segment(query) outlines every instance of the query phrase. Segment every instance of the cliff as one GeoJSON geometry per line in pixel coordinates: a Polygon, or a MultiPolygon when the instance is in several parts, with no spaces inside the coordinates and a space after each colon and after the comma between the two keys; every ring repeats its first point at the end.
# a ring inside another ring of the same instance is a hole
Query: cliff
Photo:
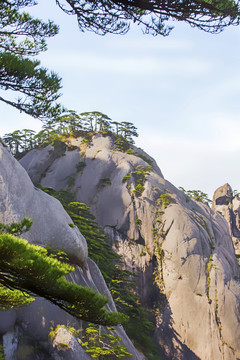
{"type": "MultiPolygon", "coordinates": [[[[116,308],[102,275],[97,266],[92,260],[88,258],[88,253],[86,241],[63,208],[59,201],[48,195],[34,186],[23,167],[18,163],[4,146],[0,143],[0,222],[7,224],[22,220],[25,215],[33,220],[32,228],[22,236],[31,243],[65,251],[76,265],[76,271],[68,276],[72,281],[78,284],[90,287],[109,298],[108,309],[116,312],[116,308]]],[[[82,328],[81,322],[77,320],[59,308],[43,298],[37,298],[33,303],[27,306],[7,311],[0,312],[0,334],[7,360],[28,360],[32,359],[37,360],[50,358],[55,359],[79,359],[80,353],[83,360],[87,360],[91,358],[80,345],[75,337],[68,331],[68,327],[82,328]],[[63,325],[53,337],[53,341],[48,340],[51,328],[59,324],[63,325]],[[60,345],[65,343],[65,347],[60,345]]],[[[126,347],[129,352],[133,354],[133,359],[140,360],[145,358],[134,347],[121,326],[116,326],[116,334],[122,338],[122,345],[126,347]]]]}
{"type": "Polygon", "coordinates": [[[240,330],[240,275],[228,224],[224,217],[210,209],[208,205],[191,199],[165,180],[155,161],[143,151],[133,146],[130,155],[117,150],[112,137],[97,134],[86,142],[84,138],[70,138],[67,150],[60,150],[49,146],[31,151],[19,161],[27,171],[33,182],[56,189],[70,190],[77,201],[85,202],[90,207],[98,222],[105,230],[115,251],[123,257],[125,267],[137,273],[138,283],[137,290],[145,307],[152,311],[155,328],[155,341],[158,345],[159,356],[165,359],[199,359],[203,360],[222,359],[234,360],[240,358],[240,346],[239,342],[240,330]]]}

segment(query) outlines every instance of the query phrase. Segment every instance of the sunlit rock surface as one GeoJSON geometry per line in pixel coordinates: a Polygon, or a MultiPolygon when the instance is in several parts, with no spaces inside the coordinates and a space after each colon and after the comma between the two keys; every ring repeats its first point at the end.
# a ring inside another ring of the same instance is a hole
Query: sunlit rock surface
{"type": "Polygon", "coordinates": [[[227,221],[230,233],[231,234],[235,249],[237,255],[240,255],[240,200],[239,195],[234,193],[234,192],[229,184],[225,184],[217,189],[214,193],[213,198],[212,208],[217,212],[223,216],[227,221]]]}
{"type": "Polygon", "coordinates": [[[155,321],[155,339],[163,359],[237,360],[240,356],[240,295],[239,270],[227,221],[218,213],[210,209],[208,205],[197,202],[188,197],[163,178],[162,174],[154,160],[141,150],[133,147],[135,154],[127,154],[116,150],[112,139],[97,134],[88,145],[82,143],[82,138],[70,140],[79,148],[71,151],[66,151],[64,155],[50,161],[54,149],[50,147],[43,150],[32,150],[20,161],[32,178],[45,186],[69,190],[75,195],[75,199],[88,205],[109,236],[114,250],[123,256],[125,267],[136,272],[138,276],[138,291],[145,306],[153,310],[155,321]],[[139,196],[134,192],[137,182],[133,174],[139,165],[146,168],[152,163],[152,170],[145,174],[144,190],[139,196]]]}
{"type": "Polygon", "coordinates": [[[20,221],[26,216],[32,219],[33,224],[30,230],[23,235],[29,242],[40,245],[49,246],[65,251],[69,256],[74,258],[78,265],[85,266],[88,254],[86,241],[79,231],[77,227],[72,227],[68,224],[72,224],[72,220],[64,210],[60,202],[33,186],[33,185],[27,173],[5,148],[0,143],[0,222],[8,224],[20,221]]]}

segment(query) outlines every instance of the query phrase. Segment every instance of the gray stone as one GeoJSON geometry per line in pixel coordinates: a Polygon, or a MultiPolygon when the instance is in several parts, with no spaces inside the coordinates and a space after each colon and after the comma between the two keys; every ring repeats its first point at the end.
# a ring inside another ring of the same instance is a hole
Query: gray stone
{"type": "MultiPolygon", "coordinates": [[[[72,281],[92,288],[101,292],[109,298],[108,309],[115,311],[116,309],[101,273],[95,263],[91,260],[87,258],[87,247],[86,240],[79,231],[77,227],[72,228],[68,225],[73,222],[63,208],[59,201],[46,194],[40,190],[34,187],[29,177],[24,169],[0,143],[0,202],[1,206],[0,221],[6,224],[19,221],[25,216],[29,217],[33,220],[33,224],[30,230],[22,236],[32,243],[44,246],[50,246],[65,251],[72,260],[77,264],[76,271],[68,276],[72,281]]],[[[16,310],[16,316],[14,311],[7,312],[0,312],[0,319],[5,319],[2,324],[3,340],[6,345],[6,352],[8,359],[15,360],[16,351],[23,354],[26,349],[29,359],[40,360],[47,348],[42,352],[37,351],[36,345],[42,346],[48,342],[48,337],[51,327],[60,324],[74,326],[81,329],[81,322],[72,317],[61,309],[42,298],[36,298],[36,300],[28,306],[20,308],[16,310]],[[14,325],[15,319],[18,324],[21,331],[21,337],[26,337],[31,339],[33,345],[29,345],[24,342],[20,343],[14,331],[17,330],[7,331],[14,325]]],[[[136,350],[120,325],[117,330],[117,334],[122,336],[123,342],[130,352],[132,351],[134,360],[143,360],[145,357],[136,350]]],[[[79,359],[79,346],[76,351],[76,341],[72,340],[71,354],[65,358],[70,359],[79,359]]],[[[89,358],[86,353],[82,349],[83,356],[82,358],[87,360],[89,358]]],[[[45,168],[43,160],[41,167],[45,168]]],[[[56,355],[56,360],[59,355],[59,351],[56,355]]]]}
{"type": "MultiPolygon", "coordinates": [[[[98,222],[110,236],[111,245],[123,258],[126,268],[135,271],[138,276],[138,289],[143,302],[154,308],[156,327],[154,338],[164,359],[237,360],[240,356],[240,300],[239,269],[236,259],[230,231],[226,219],[217,212],[212,210],[206,205],[189,198],[165,179],[154,161],[144,153],[153,163],[153,170],[147,175],[143,193],[133,201],[134,187],[133,178],[129,183],[123,182],[123,178],[138,165],[149,166],[141,157],[120,152],[115,150],[112,139],[98,134],[88,146],[81,144],[81,138],[72,140],[73,144],[79,146],[78,161],[85,161],[86,165],[80,173],[69,166],[71,153],[67,151],[64,157],[56,159],[47,170],[46,175],[41,181],[42,185],[72,190],[76,200],[88,203],[98,222]],[[172,200],[165,208],[159,204],[162,194],[169,194],[172,200]],[[60,175],[60,170],[67,176],[73,175],[74,181],[70,187],[60,175]],[[103,187],[99,186],[102,179],[109,179],[111,184],[103,187]],[[136,219],[142,220],[137,224],[136,219]]],[[[224,202],[232,200],[231,188],[227,184],[215,194],[220,207],[226,206],[224,202]]],[[[39,164],[33,159],[33,163],[23,164],[32,175],[37,170],[39,164]]],[[[237,202],[234,207],[236,213],[240,213],[237,202]]],[[[135,154],[141,151],[134,147],[135,154]]]]}
{"type": "Polygon", "coordinates": [[[240,215],[240,202],[239,195],[233,195],[232,189],[229,184],[225,184],[217,189],[214,193],[212,206],[213,210],[221,214],[226,220],[228,224],[229,229],[235,248],[236,254],[240,255],[240,221],[239,223],[240,215]]]}
{"type": "Polygon", "coordinates": [[[16,313],[15,309],[13,309],[9,310],[0,312],[0,334],[4,334],[13,329],[16,321],[16,313]]]}
{"type": "Polygon", "coordinates": [[[7,224],[20,221],[26,216],[33,220],[33,224],[30,230],[23,235],[30,243],[47,246],[64,251],[78,264],[84,267],[86,264],[88,251],[86,241],[82,235],[76,227],[70,227],[72,220],[64,210],[59,201],[51,197],[42,191],[34,187],[26,172],[23,168],[0,143],[0,201],[2,208],[0,215],[0,221],[7,224]]]}
{"type": "Polygon", "coordinates": [[[91,358],[85,351],[74,336],[66,329],[64,328],[60,328],[56,331],[56,335],[53,341],[51,354],[54,360],[90,360],[91,358]]]}
{"type": "Polygon", "coordinates": [[[17,356],[18,338],[18,332],[16,328],[15,328],[10,331],[7,331],[3,336],[3,343],[5,358],[5,360],[17,360],[17,356]]]}

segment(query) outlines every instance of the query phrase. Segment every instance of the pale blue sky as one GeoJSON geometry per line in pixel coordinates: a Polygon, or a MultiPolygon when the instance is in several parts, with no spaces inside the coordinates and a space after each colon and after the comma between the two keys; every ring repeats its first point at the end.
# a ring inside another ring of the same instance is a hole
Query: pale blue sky
{"type": "MultiPolygon", "coordinates": [[[[239,99],[240,91],[240,28],[232,27],[217,35],[208,34],[183,24],[174,23],[175,28],[167,38],[142,35],[140,28],[135,27],[125,36],[109,35],[102,37],[88,32],[80,33],[75,18],[64,14],[55,4],[53,0],[38,0],[41,4],[31,9],[33,14],[44,19],[52,19],[60,25],[60,34],[48,41],[48,51],[39,56],[43,65],[55,71],[63,78],[61,102],[70,109],[80,112],[95,110],[105,113],[115,121],[132,121],[138,129],[139,137],[135,143],[155,158],[165,177],[176,186],[182,186],[187,189],[199,189],[211,195],[216,188],[227,182],[235,189],[240,190],[239,176],[240,130],[240,103],[239,99]]],[[[0,103],[1,118],[0,123],[0,135],[18,129],[26,128],[40,129],[42,123],[14,110],[4,104],[0,103]]]]}

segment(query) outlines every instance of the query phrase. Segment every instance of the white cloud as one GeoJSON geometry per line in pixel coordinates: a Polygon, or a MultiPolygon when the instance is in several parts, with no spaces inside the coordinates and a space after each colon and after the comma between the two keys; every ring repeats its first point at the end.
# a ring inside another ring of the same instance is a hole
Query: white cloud
{"type": "Polygon", "coordinates": [[[212,155],[215,156],[230,156],[240,152],[240,119],[236,116],[225,115],[216,113],[204,119],[205,125],[202,120],[195,119],[194,123],[199,124],[196,129],[188,132],[179,132],[179,134],[169,128],[169,130],[163,133],[159,127],[154,133],[152,130],[144,130],[144,136],[137,141],[140,147],[146,147],[153,150],[154,152],[159,151],[175,152],[180,155],[186,155],[191,157],[212,155]],[[204,127],[210,133],[205,136],[204,127]]]}
{"type": "Polygon", "coordinates": [[[166,38],[161,38],[161,40],[157,37],[155,38],[143,35],[142,37],[138,37],[138,41],[126,37],[121,41],[115,42],[111,42],[111,49],[121,49],[133,51],[142,50],[144,49],[146,52],[159,50],[163,51],[189,51],[194,47],[194,43],[190,41],[186,40],[174,39],[170,37],[166,38]]]}
{"type": "Polygon", "coordinates": [[[61,55],[61,64],[58,63],[58,54],[50,56],[48,56],[48,64],[53,67],[58,67],[58,71],[62,72],[61,69],[65,69],[72,72],[75,71],[83,72],[88,71],[92,72],[97,71],[97,72],[109,74],[110,77],[112,73],[120,74],[146,76],[148,75],[163,76],[168,78],[191,77],[205,75],[211,70],[212,66],[210,62],[199,59],[193,56],[189,57],[180,57],[177,62],[172,56],[158,57],[152,56],[132,56],[122,55],[121,57],[98,54],[93,55],[90,53],[84,52],[86,53],[68,53],[65,55],[61,55]]]}

